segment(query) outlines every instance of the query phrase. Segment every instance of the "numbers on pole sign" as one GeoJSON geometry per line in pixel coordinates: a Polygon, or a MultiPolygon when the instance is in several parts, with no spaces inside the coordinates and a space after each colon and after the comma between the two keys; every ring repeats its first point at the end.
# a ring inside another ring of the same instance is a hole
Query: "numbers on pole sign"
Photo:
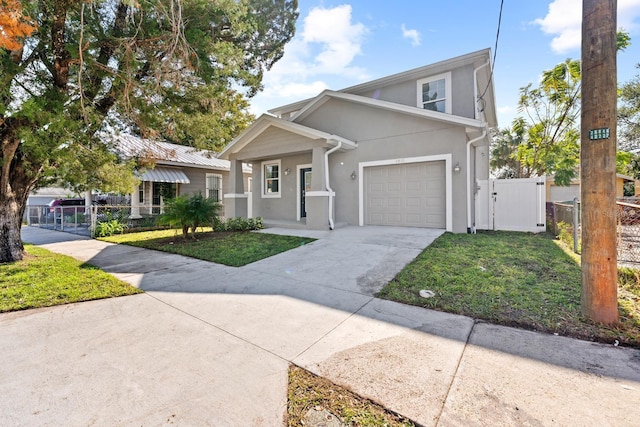
{"type": "Polygon", "coordinates": [[[608,128],[600,128],[598,129],[594,129],[589,131],[589,139],[592,140],[608,139],[610,136],[610,129],[608,128]]]}

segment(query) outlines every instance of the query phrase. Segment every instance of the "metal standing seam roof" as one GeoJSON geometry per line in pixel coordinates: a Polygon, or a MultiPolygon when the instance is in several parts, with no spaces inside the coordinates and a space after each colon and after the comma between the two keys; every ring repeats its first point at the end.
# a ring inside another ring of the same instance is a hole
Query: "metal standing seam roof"
{"type": "MultiPolygon", "coordinates": [[[[112,136],[117,151],[121,154],[127,157],[140,157],[144,156],[156,160],[159,164],[168,163],[178,166],[182,165],[187,166],[192,165],[200,167],[208,167],[213,169],[230,170],[230,162],[216,157],[216,153],[206,150],[198,150],[192,147],[179,145],[161,141],[154,141],[127,134],[121,134],[112,136]]],[[[251,173],[251,169],[248,165],[243,165],[243,172],[247,173],[251,173]]]]}

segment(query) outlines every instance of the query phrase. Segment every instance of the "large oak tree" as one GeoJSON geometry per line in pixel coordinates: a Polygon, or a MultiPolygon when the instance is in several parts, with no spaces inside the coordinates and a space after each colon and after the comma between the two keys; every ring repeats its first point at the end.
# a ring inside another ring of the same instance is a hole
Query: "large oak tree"
{"type": "Polygon", "coordinates": [[[29,191],[54,182],[61,182],[90,188],[99,184],[105,190],[127,187],[127,166],[118,163],[107,136],[120,129],[126,129],[147,137],[158,137],[200,148],[221,149],[251,120],[246,101],[261,89],[262,75],[282,56],[284,45],[293,37],[298,0],[0,0],[0,263],[22,259],[21,222],[29,191]]]}

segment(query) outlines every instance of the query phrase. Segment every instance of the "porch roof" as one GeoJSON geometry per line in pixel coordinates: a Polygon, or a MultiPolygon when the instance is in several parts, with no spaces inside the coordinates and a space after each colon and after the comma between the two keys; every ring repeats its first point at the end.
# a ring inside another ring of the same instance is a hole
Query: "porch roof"
{"type": "Polygon", "coordinates": [[[240,151],[268,129],[274,127],[308,138],[312,140],[324,141],[331,146],[336,146],[340,143],[342,144],[341,148],[345,150],[353,149],[357,148],[357,143],[346,138],[325,132],[265,114],[263,114],[247,129],[237,137],[222,151],[218,157],[222,159],[228,159],[230,155],[240,151]]]}

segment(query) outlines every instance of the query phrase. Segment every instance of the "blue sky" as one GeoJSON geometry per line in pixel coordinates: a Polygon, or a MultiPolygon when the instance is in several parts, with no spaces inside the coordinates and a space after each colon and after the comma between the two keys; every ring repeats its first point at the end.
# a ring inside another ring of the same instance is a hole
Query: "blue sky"
{"type": "MultiPolygon", "coordinates": [[[[295,38],[286,46],[284,56],[264,77],[265,90],[253,99],[251,110],[257,115],[275,107],[314,96],[326,88],[337,90],[366,81],[489,47],[493,50],[501,0],[412,0],[385,1],[381,0],[299,0],[299,16],[295,38]]],[[[569,58],[580,58],[581,0],[505,0],[494,74],[499,126],[509,126],[516,113],[519,88],[531,82],[537,83],[542,72],[569,58]]],[[[618,0],[618,24],[631,34],[632,44],[627,50],[618,54],[618,82],[623,83],[637,75],[636,63],[640,63],[640,0],[618,0]]]]}

